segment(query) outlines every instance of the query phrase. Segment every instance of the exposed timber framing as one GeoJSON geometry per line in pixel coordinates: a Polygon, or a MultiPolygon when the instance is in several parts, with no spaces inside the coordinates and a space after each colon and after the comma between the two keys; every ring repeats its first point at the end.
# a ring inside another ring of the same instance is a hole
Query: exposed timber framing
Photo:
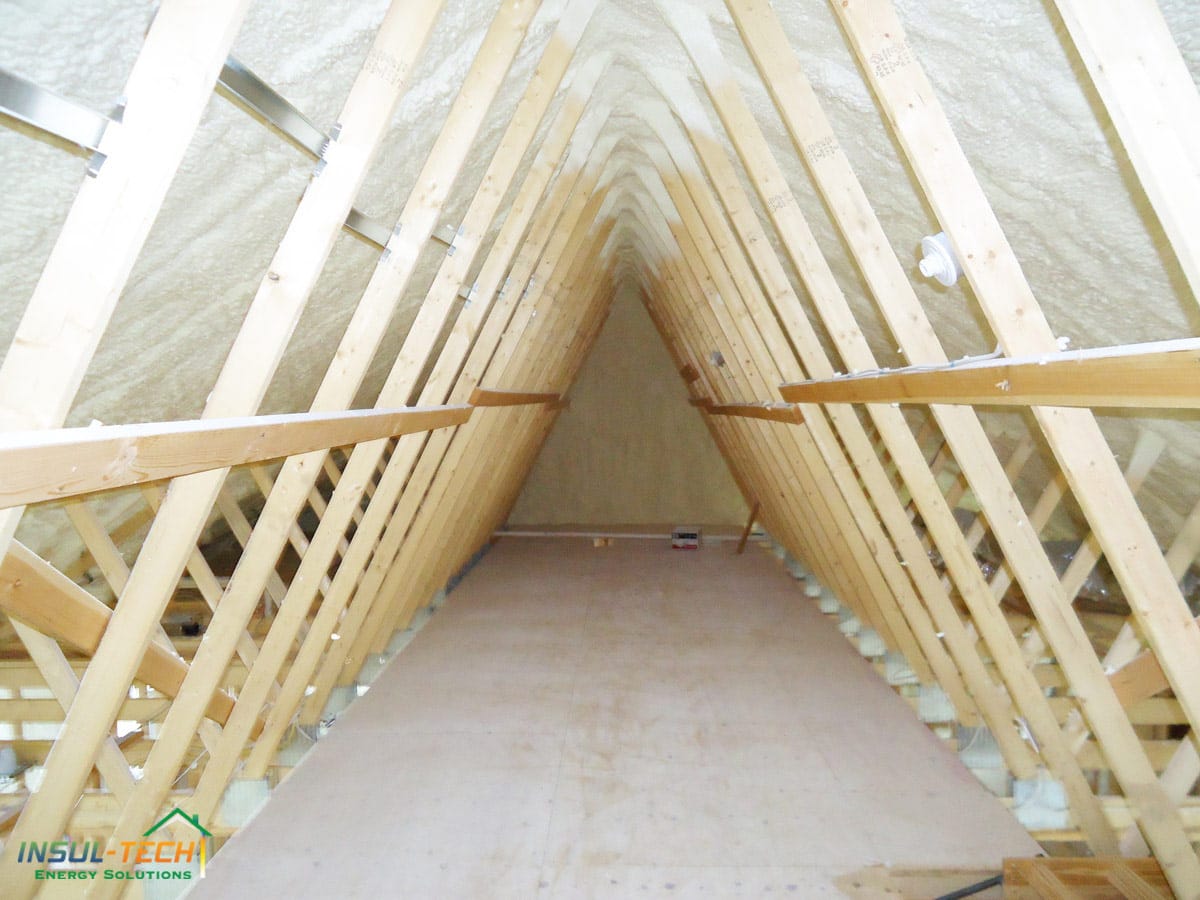
{"type": "MultiPolygon", "coordinates": [[[[310,184],[257,293],[204,410],[206,418],[253,414],[260,402],[390,120],[392,110],[407,85],[406,76],[420,52],[440,8],[439,0],[429,0],[415,9],[395,6],[388,12],[342,112],[336,149],[310,184]]],[[[62,831],[98,751],[112,725],[147,643],[221,488],[226,470],[213,470],[172,482],[108,627],[47,762],[46,788],[29,799],[0,860],[0,878],[17,886],[18,896],[27,896],[36,884],[17,877],[15,849],[21,840],[62,831]]],[[[147,764],[147,777],[138,784],[121,814],[131,834],[140,833],[152,818],[175,777],[177,762],[195,733],[196,719],[187,730],[177,728],[179,752],[173,752],[167,723],[151,754],[172,758],[172,766],[147,764]]],[[[223,671],[228,657],[218,664],[204,642],[187,676],[211,669],[223,671]]],[[[182,704],[189,709],[203,705],[206,693],[184,691],[194,702],[182,704]]],[[[214,63],[213,80],[229,49],[224,45],[214,63]]],[[[244,621],[231,628],[231,646],[244,629],[244,621]]],[[[184,22],[179,27],[196,29],[196,22],[184,22]]],[[[207,22],[208,10],[195,16],[207,22]]],[[[193,54],[180,51],[176,55],[190,59],[193,54]]],[[[150,33],[163,19],[161,11],[150,33]]],[[[182,707],[173,705],[168,718],[182,707]]]]}
{"type": "MultiPolygon", "coordinates": [[[[89,656],[94,654],[112,616],[112,611],[16,541],[0,569],[0,609],[45,635],[89,656]]],[[[152,642],[134,677],[171,698],[178,694],[189,665],[171,650],[152,642]]],[[[233,699],[224,693],[215,693],[205,708],[205,715],[223,725],[233,708],[233,699]]]]}
{"type": "Polygon", "coordinates": [[[789,403],[739,403],[717,404],[706,403],[702,408],[708,414],[760,419],[795,424],[803,424],[803,414],[796,405],[789,403]]]}
{"type": "MultiPolygon", "coordinates": [[[[831,4],[863,66],[863,70],[933,208],[954,245],[976,295],[1003,349],[1010,355],[1054,352],[1056,340],[909,44],[889,0],[870,0],[848,6],[831,4]],[[871,62],[882,54],[896,57],[897,65],[880,66],[871,62]]],[[[1200,719],[1200,633],[1091,412],[1053,407],[1033,407],[1033,414],[1096,535],[1136,617],[1194,725],[1200,719]]],[[[1080,633],[1077,617],[1063,614],[1060,588],[1046,593],[1030,582],[1024,591],[1030,603],[1058,596],[1057,607],[1036,610],[1042,631],[1070,676],[1072,684],[1127,793],[1143,805],[1142,831],[1174,888],[1190,897],[1200,884],[1200,862],[1185,836],[1171,800],[1163,793],[1091,647],[1053,627],[1056,621],[1080,633]]],[[[988,516],[1003,544],[1008,544],[1000,522],[988,516]]],[[[1031,561],[1040,565],[1037,549],[1026,550],[1031,561]]],[[[984,498],[984,485],[972,483],[978,497],[984,498]]],[[[1015,566],[1019,552],[1005,554],[1015,566]]],[[[1031,535],[1013,535],[1025,542],[1031,535]]]]}
{"type": "Polygon", "coordinates": [[[477,387],[470,394],[470,402],[473,407],[485,407],[515,406],[545,403],[550,404],[558,402],[561,398],[559,394],[515,391],[506,391],[477,387]]]}
{"type": "Polygon", "coordinates": [[[0,464],[6,472],[0,502],[4,507],[28,505],[300,454],[307,452],[462,424],[471,415],[471,406],[412,409],[356,410],[340,413],[311,413],[38,431],[4,435],[0,440],[0,464]]]}
{"type": "MultiPolygon", "coordinates": [[[[576,41],[586,25],[593,4],[585,1],[572,7],[573,18],[557,31],[548,49],[545,75],[530,86],[483,182],[490,189],[478,193],[462,229],[469,239],[448,258],[407,337],[378,402],[382,405],[410,394],[450,310],[450,303],[465,279],[475,241],[470,237],[484,230],[546,108],[552,88],[562,76],[576,41]]],[[[254,681],[239,699],[239,713],[219,756],[215,755],[202,776],[192,806],[199,813],[213,809],[234,769],[245,740],[243,731],[265,698],[261,691],[272,670],[295,639],[311,601],[311,576],[328,564],[327,540],[340,537],[361,496],[357,471],[375,470],[381,448],[369,443],[355,447],[329,506],[333,512],[324,519],[292,583],[288,600],[263,647],[268,664],[250,676],[254,681]]],[[[327,593],[320,616],[314,620],[273,711],[272,730],[249,769],[261,769],[281,737],[309,682],[298,680],[297,674],[310,671],[315,651],[324,650],[354,582],[345,579],[360,572],[371,549],[375,520],[385,519],[395,501],[391,485],[402,467],[401,441],[395,451],[327,593]]],[[[517,44],[511,43],[497,55],[498,48],[524,32],[533,11],[525,9],[517,25],[498,16],[489,35],[494,48],[486,41],[434,148],[419,184],[439,185],[461,167],[466,150],[486,108],[471,92],[498,88],[495,67],[509,64],[517,44]]],[[[426,199],[405,214],[413,216],[420,227],[411,231],[406,224],[401,233],[414,237],[413,232],[432,227],[437,214],[436,200],[426,199]]],[[[410,254],[404,271],[410,275],[416,255],[410,254]]]]}
{"type": "MultiPolygon", "coordinates": [[[[313,403],[314,409],[347,406],[361,382],[382,336],[382,328],[412,275],[418,256],[437,224],[448,188],[452,186],[490,103],[540,4],[504,5],[498,12],[400,217],[400,224],[384,252],[313,403]]],[[[304,622],[311,600],[304,600],[309,584],[333,590],[323,571],[342,544],[342,535],[378,460],[359,453],[366,447],[383,449],[384,440],[357,445],[285,597],[244,685],[233,717],[204,770],[189,808],[206,817],[214,809],[281,666],[304,622]],[[354,456],[367,461],[368,473],[355,474],[354,456]],[[323,560],[321,570],[312,564],[323,560]]],[[[279,525],[294,521],[321,468],[322,459],[295,457],[288,461],[272,489],[255,534],[264,538],[260,546],[248,547],[239,568],[222,604],[233,631],[244,626],[257,593],[277,554],[279,525]],[[267,518],[275,527],[262,527],[267,518]]],[[[161,796],[181,758],[184,735],[195,720],[195,709],[177,703],[168,714],[156,751],[163,748],[162,759],[149,759],[147,769],[157,764],[155,789],[161,796]],[[164,741],[172,728],[173,744],[164,741]]],[[[437,304],[425,304],[402,349],[396,368],[422,366],[420,347],[429,326],[423,321],[438,314],[437,304]]],[[[215,641],[211,626],[202,649],[212,649],[208,670],[194,666],[192,675],[211,681],[219,677],[231,650],[231,635],[215,641]]],[[[129,804],[111,839],[136,832],[153,814],[160,801],[149,791],[141,809],[129,804]]],[[[393,6],[381,31],[381,39],[394,19],[399,33],[405,13],[393,6]]],[[[401,388],[396,400],[383,399],[382,406],[405,403],[408,391],[401,388]]],[[[427,9],[430,23],[440,4],[432,2],[427,9]]],[[[414,50],[422,43],[427,26],[417,38],[414,50]]]]}
{"type": "Polygon", "coordinates": [[[1200,341],[1190,339],[1165,342],[1052,353],[1035,357],[962,361],[941,366],[919,367],[849,375],[827,380],[782,385],[781,394],[791,402],[822,403],[901,403],[1024,406],[1045,405],[1076,407],[1200,408],[1200,341]]]}
{"type": "MultiPolygon", "coordinates": [[[[730,31],[684,0],[655,0],[688,59],[681,70],[616,55],[622,78],[608,79],[610,55],[575,56],[600,0],[496,2],[484,36],[389,230],[355,211],[363,188],[445,1],[391,2],[334,126],[302,125],[300,144],[318,163],[258,286],[225,364],[193,421],[62,428],[226,60],[248,3],[163,1],[127,82],[124,114],[109,121],[0,370],[0,691],[0,724],[62,726],[57,741],[32,728],[11,743],[23,762],[45,765],[46,781],[0,811],[0,883],[25,898],[38,886],[15,865],[14,847],[77,827],[112,843],[135,839],[172,804],[211,823],[232,780],[286,777],[285,742],[327,720],[335,688],[353,689],[366,663],[440,596],[505,523],[617,296],[640,299],[750,512],[737,552],[758,522],[802,569],[809,596],[837,600],[838,617],[882,673],[898,661],[907,698],[943,691],[953,713],[933,730],[987,726],[1012,776],[1057,778],[1068,796],[1070,825],[1034,835],[1048,844],[1082,840],[1097,857],[1154,855],[1156,862],[1048,865],[1031,877],[1054,889],[1096,871],[1131,895],[1170,885],[1178,896],[1199,898],[1200,622],[1186,601],[1200,550],[1200,500],[1149,521],[1138,494],[1169,474],[1167,442],[1139,422],[1133,451],[1118,461],[1092,411],[1188,418],[1200,405],[1200,338],[1061,351],[889,0],[829,0],[846,42],[828,52],[854,58],[923,200],[954,248],[997,353],[951,362],[788,37],[792,24],[765,0],[723,2],[772,104],[756,105],[732,66],[730,31]],[[307,412],[256,415],[349,215],[367,229],[375,263],[307,412]],[[854,272],[832,266],[771,133],[789,138],[854,272]],[[27,506],[63,521],[64,547],[40,556],[14,536],[27,506]],[[882,370],[867,335],[890,342],[910,365],[882,370]],[[415,312],[398,351],[380,354],[394,315],[415,312]],[[1120,589],[1089,608],[1093,582],[1111,570],[1120,589]],[[448,251],[431,243],[452,211],[463,210],[448,251]],[[614,97],[626,74],[652,89],[614,97]],[[1069,555],[1051,548],[1072,527],[1069,555]],[[848,298],[846,273],[864,290],[848,298]]],[[[1194,293],[1200,285],[1200,94],[1157,6],[1142,0],[1055,0],[1062,40],[1079,56],[1194,293]]],[[[97,880],[90,896],[115,896],[123,882],[97,880]]],[[[246,83],[270,103],[285,103],[262,84],[246,83]]]]}

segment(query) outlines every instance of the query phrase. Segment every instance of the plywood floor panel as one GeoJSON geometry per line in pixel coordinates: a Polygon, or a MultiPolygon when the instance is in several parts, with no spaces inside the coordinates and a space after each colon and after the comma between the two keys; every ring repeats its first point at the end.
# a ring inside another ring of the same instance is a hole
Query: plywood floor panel
{"type": "Polygon", "coordinates": [[[772,558],[754,549],[739,558],[728,543],[693,552],[672,551],[664,542],[624,541],[600,549],[581,539],[506,539],[493,548],[410,645],[343,716],[256,818],[219,853],[192,897],[284,896],[545,898],[610,897],[843,896],[833,881],[870,865],[997,867],[1005,856],[1035,854],[1038,846],[844,640],[772,558]]]}

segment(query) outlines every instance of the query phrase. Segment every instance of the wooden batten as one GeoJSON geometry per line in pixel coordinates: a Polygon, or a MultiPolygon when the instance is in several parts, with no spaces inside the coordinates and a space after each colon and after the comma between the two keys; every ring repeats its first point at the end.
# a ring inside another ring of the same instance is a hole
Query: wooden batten
{"type": "Polygon", "coordinates": [[[0,464],[6,473],[4,486],[0,490],[0,505],[11,507],[57,500],[223,468],[261,462],[339,446],[462,424],[470,415],[470,406],[425,409],[361,410],[342,413],[315,413],[85,428],[20,433],[7,437],[0,451],[0,464]]]}
{"type": "Polygon", "coordinates": [[[759,419],[794,424],[802,424],[804,420],[803,415],[798,406],[788,403],[732,403],[730,404],[709,404],[704,407],[705,411],[712,415],[720,415],[759,419]]]}
{"type": "Polygon", "coordinates": [[[1017,406],[1049,405],[1075,407],[1200,408],[1200,385],[1195,374],[1200,367],[1200,341],[1186,340],[1049,354],[1027,359],[1001,359],[879,372],[781,386],[780,393],[790,402],[901,403],[1017,406]]]}
{"type": "Polygon", "coordinates": [[[492,407],[513,406],[556,403],[561,399],[558,394],[550,393],[528,392],[499,390],[477,387],[471,393],[469,402],[474,407],[492,407]]]}

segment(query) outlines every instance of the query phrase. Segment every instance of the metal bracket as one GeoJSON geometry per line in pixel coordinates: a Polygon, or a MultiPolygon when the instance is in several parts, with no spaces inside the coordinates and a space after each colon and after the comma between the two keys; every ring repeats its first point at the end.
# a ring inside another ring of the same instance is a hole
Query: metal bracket
{"type": "MultiPolygon", "coordinates": [[[[461,229],[456,230],[452,225],[447,224],[439,227],[429,235],[430,239],[446,244],[450,248],[447,255],[453,255],[453,246],[458,235],[462,233],[461,229]]],[[[398,222],[387,238],[401,234],[403,222],[398,222]]],[[[347,227],[354,228],[350,223],[350,218],[347,219],[347,227]]],[[[372,221],[362,216],[363,221],[371,222],[372,221]]],[[[386,239],[382,243],[387,244],[386,239]]]]}
{"type": "MultiPolygon", "coordinates": [[[[341,131],[341,123],[335,123],[327,136],[305,115],[235,57],[229,56],[221,72],[218,84],[240,104],[265,121],[291,143],[317,161],[315,175],[319,175],[326,163],[325,155],[330,143],[337,140],[341,131]]],[[[384,251],[391,231],[385,226],[353,207],[343,227],[384,251]]]]}
{"type": "Polygon", "coordinates": [[[319,158],[328,137],[293,105],[234,57],[230,56],[223,65],[218,84],[235,98],[274,127],[291,143],[314,157],[319,158]]]}
{"type": "Polygon", "coordinates": [[[385,248],[392,232],[388,230],[385,226],[376,220],[366,216],[353,207],[346,218],[345,227],[371,243],[375,244],[381,248],[385,248]]]}
{"type": "MultiPolygon", "coordinates": [[[[306,116],[268,84],[234,57],[230,55],[222,70],[218,84],[245,107],[265,121],[291,143],[317,160],[316,175],[320,174],[326,163],[325,156],[330,144],[338,140],[342,129],[341,123],[334,123],[327,136],[306,116]]],[[[393,233],[399,233],[400,225],[392,230],[356,209],[351,209],[345,224],[347,229],[385,252],[388,240],[393,233]]],[[[442,226],[432,237],[452,245],[454,230],[451,226],[442,226]],[[444,231],[450,231],[450,237],[441,236],[444,231]]]]}
{"type": "MultiPolygon", "coordinates": [[[[98,149],[106,129],[113,123],[122,121],[126,98],[119,99],[111,115],[105,116],[0,67],[0,114],[12,117],[42,132],[74,144],[90,155],[87,171],[92,177],[98,173],[106,158],[98,149]]],[[[336,122],[327,135],[273,88],[231,55],[222,68],[218,83],[223,92],[265,122],[293,145],[318,161],[315,175],[321,174],[329,144],[339,138],[342,126],[336,122]]],[[[344,224],[345,228],[385,252],[392,229],[352,207],[344,224]]],[[[445,224],[430,236],[447,245],[450,255],[454,252],[456,239],[463,231],[445,224]]]]}
{"type": "Polygon", "coordinates": [[[6,70],[0,68],[0,112],[26,124],[37,130],[70,143],[89,153],[88,175],[96,176],[106,158],[98,149],[106,129],[113,121],[120,122],[124,112],[124,99],[119,100],[112,117],[105,116],[6,70]]]}
{"type": "Polygon", "coordinates": [[[461,228],[457,229],[453,225],[445,224],[436,229],[431,235],[431,238],[445,244],[452,249],[457,236],[462,233],[461,228]]]}

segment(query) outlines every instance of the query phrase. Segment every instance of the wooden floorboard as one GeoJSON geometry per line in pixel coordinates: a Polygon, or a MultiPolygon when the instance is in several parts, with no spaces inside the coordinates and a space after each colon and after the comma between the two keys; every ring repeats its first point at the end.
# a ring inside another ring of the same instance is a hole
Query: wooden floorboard
{"type": "Polygon", "coordinates": [[[696,552],[672,551],[666,542],[628,540],[597,548],[589,540],[502,539],[449,597],[446,604],[283,784],[257,818],[219,852],[192,897],[265,896],[539,897],[640,896],[844,896],[836,881],[878,865],[1000,870],[1003,857],[1034,855],[1039,848],[838,633],[769,554],[756,548],[739,557],[730,543],[711,544],[696,552]]]}

